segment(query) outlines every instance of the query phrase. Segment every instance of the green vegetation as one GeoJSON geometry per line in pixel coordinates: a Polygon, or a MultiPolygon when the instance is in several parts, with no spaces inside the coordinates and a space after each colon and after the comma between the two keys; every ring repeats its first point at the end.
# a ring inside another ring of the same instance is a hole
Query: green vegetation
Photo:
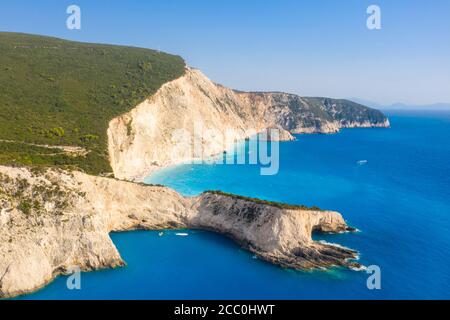
{"type": "Polygon", "coordinates": [[[335,99],[319,97],[303,97],[302,99],[307,102],[314,114],[323,119],[331,121],[336,120],[346,122],[358,122],[369,121],[375,124],[384,122],[387,119],[381,111],[359,104],[349,100],[341,99],[335,99]],[[335,111],[330,113],[330,109],[335,111]]]}
{"type": "Polygon", "coordinates": [[[96,174],[109,172],[111,170],[107,158],[96,152],[90,152],[85,155],[73,155],[66,153],[60,149],[39,147],[22,143],[13,143],[0,141],[0,164],[13,166],[17,165],[36,166],[55,166],[67,169],[80,169],[90,174],[96,174]]]}
{"type": "Polygon", "coordinates": [[[278,202],[264,200],[256,198],[247,197],[239,195],[228,193],[218,190],[209,190],[204,192],[204,194],[212,194],[230,197],[236,199],[238,199],[248,201],[255,203],[260,204],[276,207],[280,209],[285,209],[296,210],[296,209],[312,211],[323,211],[323,210],[315,206],[310,207],[303,205],[295,205],[278,202]]]}
{"type": "Polygon", "coordinates": [[[185,63],[180,57],[141,48],[72,42],[48,37],[11,33],[0,33],[0,164],[14,164],[76,168],[92,174],[100,174],[110,172],[107,150],[107,128],[110,120],[128,111],[154,93],[165,83],[183,75],[185,63]],[[90,151],[85,155],[70,155],[57,149],[34,146],[30,144],[78,146],[90,151]],[[4,140],[13,140],[13,144],[4,140]]]}
{"type": "MultiPolygon", "coordinates": [[[[290,120],[283,123],[283,127],[289,131],[295,130],[299,127],[317,127],[325,121],[332,122],[337,121],[344,125],[348,124],[368,121],[373,124],[383,124],[387,119],[385,115],[380,111],[345,99],[336,99],[321,97],[302,97],[292,94],[288,94],[287,101],[284,97],[286,94],[278,92],[273,92],[274,96],[274,103],[284,107],[287,104],[293,115],[283,120],[290,120]]],[[[253,92],[253,94],[263,97],[267,93],[261,92],[253,92]]]]}
{"type": "Polygon", "coordinates": [[[38,216],[48,212],[45,208],[45,203],[53,203],[52,214],[61,215],[67,207],[71,205],[74,199],[78,197],[85,197],[84,193],[75,188],[62,187],[59,182],[54,180],[51,176],[46,175],[43,167],[35,167],[32,172],[46,177],[45,179],[37,180],[31,185],[27,178],[17,177],[13,177],[0,173],[0,200],[6,208],[13,206],[29,217],[38,216]],[[36,172],[37,169],[42,172],[36,172]]]}
{"type": "Polygon", "coordinates": [[[28,200],[25,200],[19,203],[18,209],[22,211],[24,214],[29,215],[31,213],[32,205],[28,200]]]}

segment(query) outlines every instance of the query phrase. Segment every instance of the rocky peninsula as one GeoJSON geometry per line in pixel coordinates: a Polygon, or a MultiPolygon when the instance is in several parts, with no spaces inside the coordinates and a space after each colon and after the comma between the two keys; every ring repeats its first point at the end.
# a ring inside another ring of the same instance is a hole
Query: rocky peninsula
{"type": "Polygon", "coordinates": [[[350,230],[339,213],[330,211],[271,203],[215,192],[206,192],[196,197],[184,197],[166,187],[145,185],[108,178],[97,177],[78,172],[70,172],[51,169],[40,171],[0,166],[0,205],[0,297],[10,297],[31,292],[45,285],[58,275],[67,273],[76,265],[83,271],[119,267],[125,264],[109,236],[110,232],[126,231],[139,229],[156,230],[188,228],[212,230],[226,235],[261,258],[282,266],[299,269],[325,268],[333,266],[358,267],[356,262],[351,261],[358,256],[355,251],[337,246],[315,242],[311,237],[312,231],[331,232],[341,232],[350,230]]]}

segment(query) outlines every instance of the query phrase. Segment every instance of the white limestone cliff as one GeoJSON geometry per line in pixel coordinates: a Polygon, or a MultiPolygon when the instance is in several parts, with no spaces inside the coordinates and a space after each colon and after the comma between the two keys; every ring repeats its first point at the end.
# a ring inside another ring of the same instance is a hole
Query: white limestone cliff
{"type": "MultiPolygon", "coordinates": [[[[157,93],[139,105],[131,111],[111,121],[108,130],[110,161],[116,178],[131,180],[138,180],[160,168],[218,154],[230,149],[235,141],[243,140],[263,130],[274,126],[252,112],[252,108],[244,108],[241,101],[234,91],[215,84],[197,70],[187,69],[184,76],[162,86],[157,93]],[[200,152],[196,152],[193,142],[196,136],[200,136],[200,152]],[[183,142],[176,137],[182,135],[183,142]]],[[[294,139],[289,133],[280,128],[281,132],[280,136],[282,140],[294,139]]]]}
{"type": "Polygon", "coordinates": [[[321,101],[316,98],[303,98],[295,95],[283,93],[252,93],[235,91],[214,83],[198,70],[187,68],[185,75],[162,86],[157,93],[127,113],[112,120],[109,125],[108,134],[108,146],[111,165],[116,178],[131,180],[139,180],[161,168],[219,154],[230,149],[235,141],[242,140],[264,130],[273,128],[279,130],[279,140],[293,140],[291,133],[333,133],[344,127],[389,127],[389,121],[378,111],[346,101],[353,109],[349,112],[338,104],[343,101],[330,99],[321,101]],[[194,147],[194,138],[199,136],[199,148],[194,147]],[[368,118],[373,114],[377,115],[373,121],[368,118]],[[345,112],[341,115],[343,108],[345,112]]]}

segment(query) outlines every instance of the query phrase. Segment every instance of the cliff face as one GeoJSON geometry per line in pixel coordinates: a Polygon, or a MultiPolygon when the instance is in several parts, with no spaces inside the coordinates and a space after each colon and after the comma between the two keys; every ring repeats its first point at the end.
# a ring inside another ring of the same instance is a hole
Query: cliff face
{"type": "Polygon", "coordinates": [[[59,274],[65,274],[75,265],[84,271],[121,266],[124,262],[108,235],[110,231],[123,231],[137,229],[155,230],[186,227],[213,230],[226,234],[262,258],[283,266],[305,269],[327,267],[335,265],[351,267],[359,265],[347,259],[357,258],[354,251],[328,244],[314,242],[311,238],[311,231],[340,232],[348,229],[340,214],[332,211],[318,211],[295,209],[285,209],[235,197],[211,193],[205,193],[195,198],[185,198],[169,188],[154,186],[146,186],[118,180],[91,176],[81,173],[49,170],[42,172],[33,172],[23,168],[0,167],[0,297],[8,297],[30,292],[46,284],[59,274]]]}
{"type": "Polygon", "coordinates": [[[348,261],[357,257],[356,251],[332,245],[314,242],[311,237],[312,231],[331,232],[340,232],[351,230],[338,212],[328,211],[293,209],[284,209],[278,207],[226,195],[205,193],[194,199],[193,209],[194,214],[191,218],[189,223],[191,227],[204,228],[228,235],[234,239],[242,246],[253,252],[263,259],[285,267],[300,269],[325,268],[335,266],[358,267],[357,263],[348,261]]]}
{"type": "MultiPolygon", "coordinates": [[[[231,90],[215,84],[197,70],[188,69],[183,77],[166,84],[153,96],[128,113],[111,121],[108,129],[110,161],[116,178],[131,180],[139,180],[154,171],[166,166],[187,162],[193,159],[203,159],[209,156],[219,154],[231,148],[236,140],[242,140],[270,127],[266,121],[253,112],[251,108],[244,108],[241,99],[231,90]],[[195,138],[198,137],[198,149],[193,147],[195,138]]],[[[281,130],[280,139],[287,140],[294,139],[287,131],[281,130]]]]}
{"type": "Polygon", "coordinates": [[[166,188],[150,187],[146,188],[136,184],[91,176],[76,172],[72,173],[49,171],[42,173],[33,173],[25,169],[0,167],[0,297],[12,296],[33,291],[51,281],[56,275],[66,272],[70,267],[77,266],[86,271],[109,267],[122,266],[123,262],[108,234],[109,232],[142,228],[154,229],[181,226],[187,210],[183,198],[173,191],[166,188]]]}
{"type": "Polygon", "coordinates": [[[342,128],[367,127],[389,127],[389,121],[380,111],[346,100],[339,99],[321,98],[301,97],[297,95],[277,92],[258,93],[237,92],[237,94],[248,108],[256,108],[263,115],[268,123],[273,123],[287,130],[292,133],[334,133],[338,131],[342,128]]]}
{"type": "Polygon", "coordinates": [[[163,167],[217,154],[229,149],[236,140],[242,140],[266,129],[275,128],[280,130],[279,140],[293,140],[291,133],[333,133],[344,127],[355,127],[388,126],[389,122],[381,112],[347,101],[322,98],[303,98],[295,95],[282,93],[248,93],[235,91],[213,83],[198,70],[187,69],[184,76],[166,84],[154,95],[131,111],[111,121],[108,128],[109,153],[114,175],[119,179],[138,180],[163,167]],[[199,136],[197,147],[193,147],[194,136],[199,136]]]}

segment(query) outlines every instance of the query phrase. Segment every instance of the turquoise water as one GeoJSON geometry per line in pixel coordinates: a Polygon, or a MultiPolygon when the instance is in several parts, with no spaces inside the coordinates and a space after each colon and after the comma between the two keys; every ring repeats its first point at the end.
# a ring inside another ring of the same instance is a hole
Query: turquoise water
{"type": "Polygon", "coordinates": [[[432,113],[407,112],[390,114],[392,129],[348,129],[334,135],[300,135],[297,141],[280,143],[280,172],[274,176],[261,176],[257,165],[184,165],[155,174],[146,181],[165,184],[187,195],[193,195],[208,189],[218,189],[239,194],[292,203],[311,205],[340,211],[351,226],[361,229],[360,233],[319,236],[315,237],[357,249],[361,254],[360,262],[365,265],[378,265],[381,269],[381,290],[368,290],[366,286],[367,273],[338,269],[326,272],[301,272],[283,269],[253,258],[251,254],[238,248],[231,240],[209,232],[187,230],[188,237],[177,236],[175,231],[165,232],[164,236],[158,236],[158,232],[136,232],[113,234],[112,238],[128,265],[124,268],[82,274],[82,290],[66,290],[66,277],[60,277],[46,288],[24,298],[39,299],[55,298],[204,299],[238,299],[242,298],[271,299],[355,298],[360,299],[386,298],[391,299],[450,299],[450,113],[432,113]],[[358,160],[367,160],[366,165],[357,165],[358,160]]]}

